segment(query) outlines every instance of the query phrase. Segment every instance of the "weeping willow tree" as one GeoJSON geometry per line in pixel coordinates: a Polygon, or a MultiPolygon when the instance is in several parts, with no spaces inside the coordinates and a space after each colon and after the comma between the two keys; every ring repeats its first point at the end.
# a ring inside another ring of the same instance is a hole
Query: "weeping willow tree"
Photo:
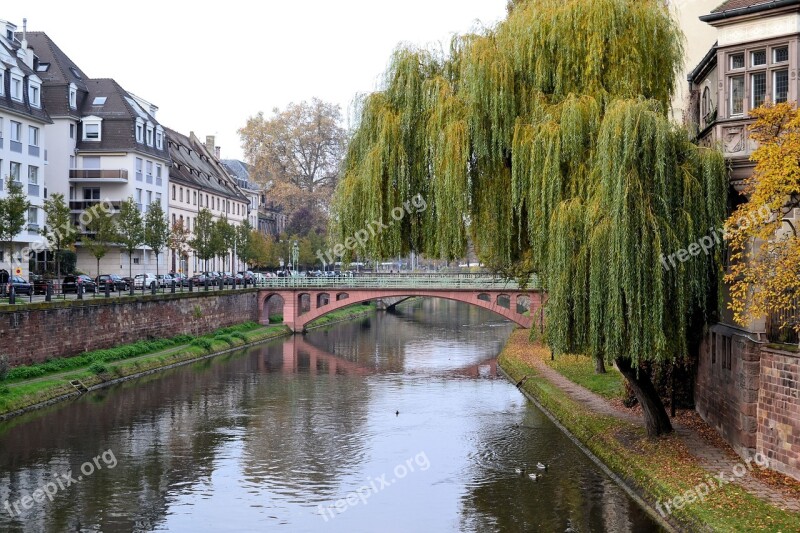
{"type": "Polygon", "coordinates": [[[671,431],[670,422],[648,374],[649,365],[675,362],[688,356],[687,342],[694,317],[703,316],[717,284],[719,254],[693,256],[690,261],[665,267],[661,258],[688,246],[721,222],[724,215],[725,168],[720,153],[697,147],[666,116],[683,58],[681,32],[658,0],[532,0],[515,2],[506,19],[481,33],[455,37],[447,54],[412,48],[400,48],[393,56],[381,90],[364,97],[335,201],[332,234],[343,240],[374,220],[388,222],[391,211],[419,193],[429,207],[390,224],[358,254],[379,259],[413,251],[447,259],[463,257],[470,240],[482,260],[502,272],[536,272],[548,293],[545,339],[555,353],[580,352],[619,366],[642,406],[649,435],[671,431]]]}

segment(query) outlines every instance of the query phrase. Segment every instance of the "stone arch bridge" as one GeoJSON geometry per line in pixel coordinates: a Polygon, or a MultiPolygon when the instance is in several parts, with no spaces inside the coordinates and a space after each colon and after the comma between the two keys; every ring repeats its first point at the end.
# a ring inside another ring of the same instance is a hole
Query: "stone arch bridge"
{"type": "Polygon", "coordinates": [[[543,325],[542,306],[545,295],[534,279],[525,287],[520,287],[516,282],[484,274],[393,274],[379,275],[371,274],[352,277],[322,278],[271,278],[259,293],[259,319],[262,324],[269,324],[270,309],[282,308],[283,322],[295,332],[303,332],[308,323],[335,310],[361,302],[410,297],[433,297],[462,302],[486,309],[527,329],[543,325]]]}

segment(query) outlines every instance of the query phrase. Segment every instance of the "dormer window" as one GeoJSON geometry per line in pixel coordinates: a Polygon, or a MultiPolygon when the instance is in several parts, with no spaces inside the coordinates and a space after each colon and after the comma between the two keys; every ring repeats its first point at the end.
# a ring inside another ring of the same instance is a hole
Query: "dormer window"
{"type": "Polygon", "coordinates": [[[83,119],[83,141],[100,141],[102,138],[102,134],[101,125],[102,121],[101,117],[91,116],[83,119]]]}
{"type": "Polygon", "coordinates": [[[147,126],[146,133],[146,140],[147,140],[146,144],[149,146],[153,146],[154,135],[154,131],[152,125],[148,124],[147,126]]]}
{"type": "Polygon", "coordinates": [[[18,101],[23,101],[22,84],[22,78],[12,75],[10,87],[11,91],[11,98],[18,101]]]}
{"type": "Polygon", "coordinates": [[[141,123],[141,119],[137,119],[136,128],[136,140],[139,144],[144,142],[144,125],[142,121],[141,123]]]}
{"type": "Polygon", "coordinates": [[[40,85],[34,83],[29,81],[28,89],[29,93],[29,102],[31,106],[37,108],[41,107],[41,100],[40,102],[41,90],[40,85]]]}
{"type": "Polygon", "coordinates": [[[77,88],[74,84],[70,84],[69,91],[69,105],[71,109],[77,109],[77,88]]]}
{"type": "Polygon", "coordinates": [[[163,148],[163,136],[164,138],[163,132],[160,126],[158,126],[156,130],[156,148],[160,150],[164,149],[163,148]]]}
{"type": "Polygon", "coordinates": [[[4,81],[5,77],[5,71],[2,69],[0,69],[0,96],[4,95],[5,93],[5,88],[4,90],[5,85],[4,81]]]}

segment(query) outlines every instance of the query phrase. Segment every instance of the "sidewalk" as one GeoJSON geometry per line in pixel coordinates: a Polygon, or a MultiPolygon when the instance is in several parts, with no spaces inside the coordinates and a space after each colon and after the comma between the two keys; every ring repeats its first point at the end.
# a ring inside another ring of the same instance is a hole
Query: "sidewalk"
{"type": "MultiPolygon", "coordinates": [[[[544,363],[539,357],[531,356],[526,360],[544,378],[563,391],[571,398],[595,413],[610,416],[643,428],[642,416],[623,408],[618,408],[601,396],[571,381],[544,363]]],[[[687,448],[698,460],[700,465],[713,476],[723,472],[731,472],[736,465],[741,465],[744,461],[727,446],[723,447],[712,444],[695,429],[673,419],[673,425],[676,433],[683,441],[687,448]]],[[[732,481],[751,494],[781,509],[791,512],[800,512],[800,498],[794,498],[750,475],[746,475],[732,481]]]]}

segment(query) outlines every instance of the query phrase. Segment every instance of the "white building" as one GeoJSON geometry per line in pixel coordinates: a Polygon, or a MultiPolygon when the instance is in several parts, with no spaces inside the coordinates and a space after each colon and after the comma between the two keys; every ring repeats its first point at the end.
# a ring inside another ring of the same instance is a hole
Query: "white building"
{"type": "Polygon", "coordinates": [[[44,222],[43,201],[47,194],[46,174],[47,152],[45,148],[46,128],[51,122],[43,104],[42,93],[42,80],[37,74],[38,64],[23,35],[21,41],[15,38],[16,26],[5,21],[0,21],[0,129],[0,197],[7,196],[7,182],[9,178],[21,185],[32,206],[28,211],[26,227],[13,240],[13,253],[10,259],[7,250],[0,251],[0,268],[13,273],[18,267],[25,278],[29,273],[29,257],[35,262],[38,257],[29,255],[24,251],[44,248],[44,240],[39,231],[44,222]],[[13,259],[13,268],[8,260],[13,259]]]}

